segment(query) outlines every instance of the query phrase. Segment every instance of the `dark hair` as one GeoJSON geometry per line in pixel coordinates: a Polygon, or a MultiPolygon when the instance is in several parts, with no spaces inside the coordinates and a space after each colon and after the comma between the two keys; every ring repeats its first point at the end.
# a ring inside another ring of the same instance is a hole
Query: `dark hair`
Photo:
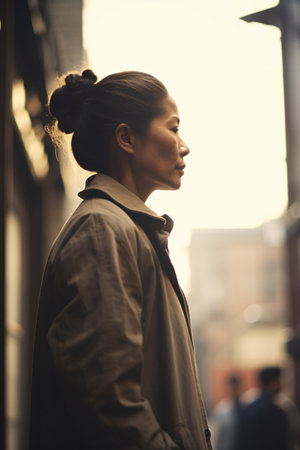
{"type": "Polygon", "coordinates": [[[265,386],[269,385],[272,381],[279,379],[281,375],[281,368],[276,366],[272,367],[267,367],[262,369],[258,374],[259,379],[261,386],[265,387],[265,386]]]}
{"type": "Polygon", "coordinates": [[[146,131],[151,119],[163,113],[161,103],[168,93],[166,88],[158,79],[146,73],[134,71],[129,71],[117,73],[107,76],[96,84],[97,77],[91,70],[87,69],[80,74],[74,73],[64,76],[64,84],[52,93],[49,103],[49,111],[52,117],[52,122],[49,128],[51,136],[56,134],[52,131],[57,127],[64,133],[73,133],[72,142],[73,153],[79,165],[85,169],[98,172],[107,172],[109,164],[109,149],[114,130],[121,123],[127,123],[134,131],[142,133],[146,131]]]}

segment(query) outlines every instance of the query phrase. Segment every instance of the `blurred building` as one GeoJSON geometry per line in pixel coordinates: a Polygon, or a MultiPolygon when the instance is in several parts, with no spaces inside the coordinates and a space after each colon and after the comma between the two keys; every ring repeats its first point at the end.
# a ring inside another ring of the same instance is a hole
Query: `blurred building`
{"type": "Polygon", "coordinates": [[[249,229],[230,229],[194,230],[189,248],[191,273],[191,285],[189,300],[192,315],[198,368],[206,397],[206,403],[210,408],[227,395],[226,381],[230,373],[240,374],[243,379],[243,390],[253,388],[256,383],[256,370],[266,364],[283,364],[285,359],[285,330],[287,326],[286,262],[283,222],[279,220],[267,223],[260,227],[249,229]]]}
{"type": "Polygon", "coordinates": [[[30,375],[35,321],[39,288],[43,268],[49,248],[64,218],[63,208],[65,197],[65,185],[53,146],[44,131],[47,114],[46,108],[47,94],[56,84],[57,76],[82,64],[85,58],[82,42],[82,0],[2,0],[0,4],[0,58],[1,62],[0,79],[0,244],[0,397],[0,448],[7,450],[27,450],[29,414],[30,375]]]}
{"type": "Polygon", "coordinates": [[[288,208],[286,216],[288,269],[288,289],[289,295],[288,299],[289,323],[292,332],[287,347],[288,354],[293,358],[294,398],[297,405],[300,410],[300,280],[299,274],[300,270],[300,128],[299,124],[300,110],[300,36],[299,32],[300,20],[300,4],[298,0],[280,0],[277,5],[271,8],[248,15],[242,19],[248,22],[259,22],[264,24],[278,27],[281,31],[283,64],[285,108],[287,153],[288,187],[288,208]]]}

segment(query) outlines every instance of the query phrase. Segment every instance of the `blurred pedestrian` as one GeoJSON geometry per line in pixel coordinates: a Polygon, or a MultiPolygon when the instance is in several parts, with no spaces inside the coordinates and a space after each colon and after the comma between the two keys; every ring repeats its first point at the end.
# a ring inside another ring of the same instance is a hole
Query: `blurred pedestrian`
{"type": "Polygon", "coordinates": [[[213,413],[215,426],[215,436],[216,442],[215,446],[216,450],[238,450],[237,443],[238,432],[240,428],[240,423],[241,411],[243,406],[241,400],[241,388],[242,382],[241,377],[235,374],[231,374],[226,381],[227,381],[228,397],[217,405],[213,413]]]}
{"type": "Polygon", "coordinates": [[[210,437],[196,369],[187,303],[178,283],[167,249],[167,240],[173,225],[169,216],[158,216],[144,204],[154,189],[179,189],[189,149],[179,135],[179,117],[176,104],[160,81],[148,74],[131,71],[109,75],[97,83],[93,71],[86,70],[81,74],[70,74],[64,78],[64,84],[51,95],[49,110],[58,128],[67,134],[72,133],[72,151],[80,166],[96,174],[89,178],[85,189],[79,194],[83,201],[63,228],[50,253],[42,284],[37,327],[33,380],[31,441],[29,450],[131,450],[136,449],[211,450],[210,437]]]}
{"type": "Polygon", "coordinates": [[[281,369],[278,367],[265,367],[258,374],[261,391],[259,397],[243,409],[238,446],[239,450],[289,450],[289,442],[287,417],[284,411],[275,403],[275,399],[281,389],[281,369]]]}
{"type": "Polygon", "coordinates": [[[291,398],[284,392],[280,392],[278,396],[276,397],[275,401],[277,405],[283,409],[286,414],[288,423],[288,427],[289,441],[291,450],[300,450],[300,414],[299,410],[297,406],[291,398]]]}

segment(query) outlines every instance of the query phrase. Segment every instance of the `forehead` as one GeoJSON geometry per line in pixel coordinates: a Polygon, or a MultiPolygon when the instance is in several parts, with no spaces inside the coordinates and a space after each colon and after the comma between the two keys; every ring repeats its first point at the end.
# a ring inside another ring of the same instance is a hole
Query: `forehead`
{"type": "Polygon", "coordinates": [[[173,99],[173,98],[168,95],[162,102],[162,106],[163,112],[161,116],[159,117],[166,119],[170,119],[174,117],[179,118],[178,110],[176,102],[173,99]]]}

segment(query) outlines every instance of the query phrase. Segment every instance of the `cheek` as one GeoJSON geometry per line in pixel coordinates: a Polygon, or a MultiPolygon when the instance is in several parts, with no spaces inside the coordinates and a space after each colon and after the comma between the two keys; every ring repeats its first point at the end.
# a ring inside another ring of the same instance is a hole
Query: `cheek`
{"type": "Polygon", "coordinates": [[[176,161],[178,158],[178,148],[176,140],[174,143],[174,139],[167,139],[163,142],[161,142],[159,148],[158,146],[160,156],[163,160],[171,162],[176,161]]]}

